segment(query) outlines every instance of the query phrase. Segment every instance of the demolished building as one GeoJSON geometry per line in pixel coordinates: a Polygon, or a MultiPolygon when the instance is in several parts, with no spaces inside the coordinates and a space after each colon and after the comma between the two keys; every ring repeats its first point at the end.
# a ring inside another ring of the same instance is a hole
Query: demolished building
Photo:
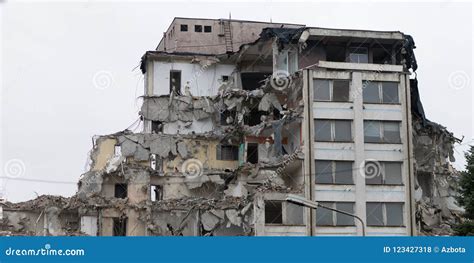
{"type": "Polygon", "coordinates": [[[413,38],[400,32],[331,29],[289,24],[276,24],[247,21],[175,18],[157,48],[144,54],[140,65],[145,81],[140,118],[142,130],[138,133],[127,130],[94,138],[90,168],[79,180],[77,195],[69,198],[43,196],[35,200],[17,204],[3,203],[0,212],[0,234],[47,235],[155,236],[284,235],[289,236],[324,235],[415,235],[428,232],[452,218],[460,208],[454,202],[455,191],[441,182],[454,174],[449,165],[454,145],[458,140],[443,127],[426,119],[421,105],[416,78],[411,75],[417,69],[413,38]],[[364,227],[351,217],[323,208],[313,210],[285,201],[287,194],[295,194],[362,218],[364,227]]]}

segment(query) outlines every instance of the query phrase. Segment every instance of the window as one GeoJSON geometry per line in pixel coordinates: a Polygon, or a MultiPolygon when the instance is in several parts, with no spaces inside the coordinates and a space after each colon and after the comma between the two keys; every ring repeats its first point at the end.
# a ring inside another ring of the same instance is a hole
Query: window
{"type": "Polygon", "coordinates": [[[188,30],[188,25],[186,24],[181,24],[180,27],[180,31],[183,32],[187,32],[188,30]]]}
{"type": "Polygon", "coordinates": [[[212,26],[204,26],[204,32],[208,33],[211,32],[212,32],[212,26]]]}
{"type": "Polygon", "coordinates": [[[151,126],[152,133],[158,133],[163,132],[163,123],[160,121],[152,121],[151,126]]]}
{"type": "Polygon", "coordinates": [[[366,205],[367,226],[403,226],[403,203],[389,202],[391,203],[369,202],[366,205]]]}
{"type": "Polygon", "coordinates": [[[317,160],[316,162],[315,160],[316,175],[315,179],[316,183],[321,184],[353,184],[353,166],[352,162],[348,161],[327,161],[317,160]]]}
{"type": "Polygon", "coordinates": [[[330,46],[326,46],[326,59],[327,61],[342,62],[346,62],[346,51],[345,46],[336,46],[332,44],[328,45],[330,46]]]}
{"type": "Polygon", "coordinates": [[[216,150],[217,160],[238,160],[239,150],[238,146],[228,145],[218,145],[216,150]]]}
{"type": "Polygon", "coordinates": [[[229,76],[227,75],[222,75],[222,82],[228,82],[229,80],[229,76]]]}
{"type": "Polygon", "coordinates": [[[161,185],[151,185],[150,188],[150,193],[151,201],[157,201],[162,200],[163,196],[163,189],[161,185]]]}
{"type": "Polygon", "coordinates": [[[291,203],[278,200],[265,200],[265,224],[272,224],[295,225],[304,225],[304,210],[303,206],[296,205],[291,203]]]}
{"type": "Polygon", "coordinates": [[[259,159],[258,154],[258,144],[256,143],[248,143],[247,146],[247,162],[254,164],[257,164],[259,159]]]}
{"type": "Polygon", "coordinates": [[[395,104],[399,103],[398,82],[383,82],[367,81],[363,81],[363,103],[376,103],[391,104],[395,104]]]}
{"type": "Polygon", "coordinates": [[[400,122],[394,121],[373,121],[365,120],[364,123],[364,139],[366,143],[401,143],[400,132],[400,122]]]}
{"type": "Polygon", "coordinates": [[[195,25],[194,27],[194,31],[197,32],[202,32],[202,25],[195,25]]]}
{"type": "Polygon", "coordinates": [[[345,102],[349,101],[349,90],[350,84],[349,80],[327,80],[315,79],[313,83],[314,87],[314,101],[328,101],[341,102],[345,102]]]}
{"type": "Polygon", "coordinates": [[[113,236],[126,236],[127,222],[127,218],[113,218],[113,236]]]}
{"type": "Polygon", "coordinates": [[[375,171],[369,175],[366,175],[366,184],[371,185],[402,185],[402,162],[366,162],[365,166],[367,171],[375,171]],[[373,170],[369,169],[373,167],[373,170]]]}
{"type": "Polygon", "coordinates": [[[348,142],[352,141],[351,126],[352,126],[351,121],[347,120],[333,120],[315,119],[315,141],[327,141],[344,142],[348,142]]]}
{"type": "MultiPolygon", "coordinates": [[[[325,208],[319,207],[316,211],[316,226],[353,226],[355,225],[353,217],[336,212],[325,208]]],[[[329,208],[340,210],[348,213],[353,214],[354,212],[354,202],[319,202],[319,204],[329,208]]]]}
{"type": "Polygon", "coordinates": [[[114,194],[115,198],[127,198],[127,184],[115,184],[114,194]]]}
{"type": "Polygon", "coordinates": [[[171,70],[170,73],[170,94],[174,93],[176,95],[181,95],[181,71],[171,70]]]}
{"type": "Polygon", "coordinates": [[[349,50],[349,62],[354,63],[368,63],[368,48],[364,47],[351,47],[349,50]]]}

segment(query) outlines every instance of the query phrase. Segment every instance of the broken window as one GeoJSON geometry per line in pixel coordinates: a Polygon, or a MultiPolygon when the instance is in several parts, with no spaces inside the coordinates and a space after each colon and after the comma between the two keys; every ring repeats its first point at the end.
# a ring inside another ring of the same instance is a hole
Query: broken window
{"type": "Polygon", "coordinates": [[[283,223],[282,214],[282,201],[276,201],[266,200],[265,203],[265,223],[268,224],[281,224],[283,223]]]}
{"type": "Polygon", "coordinates": [[[230,145],[218,145],[216,149],[216,155],[217,160],[238,160],[238,156],[239,150],[238,146],[230,145]]]}
{"type": "Polygon", "coordinates": [[[181,71],[173,70],[171,70],[170,73],[170,94],[181,95],[181,71]]]}
{"type": "Polygon", "coordinates": [[[204,32],[208,33],[211,32],[212,32],[212,26],[204,26],[204,32]]]}
{"type": "Polygon", "coordinates": [[[160,121],[152,121],[151,126],[152,133],[158,133],[163,132],[163,123],[160,121]]]}
{"type": "Polygon", "coordinates": [[[368,48],[364,47],[351,47],[349,50],[349,62],[354,63],[368,63],[368,48]]]}
{"type": "Polygon", "coordinates": [[[114,194],[115,198],[127,198],[127,184],[115,184],[114,194]]]}
{"type": "Polygon", "coordinates": [[[348,142],[352,141],[352,135],[351,131],[352,121],[348,120],[331,120],[315,119],[315,141],[325,141],[344,142],[348,142]]]}
{"type": "Polygon", "coordinates": [[[395,202],[389,202],[385,203],[379,202],[367,202],[366,206],[367,226],[403,226],[403,203],[395,202]]]}
{"type": "Polygon", "coordinates": [[[330,45],[328,46],[326,46],[326,59],[327,61],[342,62],[346,62],[346,51],[344,46],[340,46],[330,45]]]}
{"type": "Polygon", "coordinates": [[[313,84],[314,86],[314,101],[328,101],[341,102],[345,102],[349,101],[349,94],[350,84],[349,80],[325,80],[315,79],[313,84]]]}
{"type": "Polygon", "coordinates": [[[304,225],[304,207],[302,206],[279,200],[265,200],[265,223],[268,224],[298,225],[304,225]]]}
{"type": "Polygon", "coordinates": [[[328,161],[316,160],[315,165],[316,171],[315,182],[319,184],[353,184],[353,163],[350,161],[328,161]]]}
{"type": "Polygon", "coordinates": [[[188,25],[186,24],[181,24],[180,26],[180,30],[183,32],[187,32],[188,30],[188,25]]]}
{"type": "Polygon", "coordinates": [[[399,99],[398,84],[397,82],[383,82],[367,81],[363,81],[363,103],[376,103],[391,104],[395,104],[399,103],[399,99]]]}
{"type": "Polygon", "coordinates": [[[256,143],[248,143],[247,146],[247,162],[254,164],[257,164],[258,162],[258,144],[256,143]]]}
{"type": "Polygon", "coordinates": [[[151,201],[158,201],[163,199],[163,189],[161,185],[151,185],[150,191],[151,197],[151,201]]]}
{"type": "Polygon", "coordinates": [[[231,125],[233,123],[235,115],[235,110],[224,110],[220,115],[220,124],[223,125],[231,125]]]}
{"type": "Polygon", "coordinates": [[[202,32],[202,25],[195,25],[194,27],[194,31],[197,32],[202,32]]]}
{"type": "Polygon", "coordinates": [[[265,80],[268,76],[272,75],[272,73],[251,72],[245,72],[241,74],[242,88],[249,91],[257,89],[261,87],[265,80]]]}
{"type": "Polygon", "coordinates": [[[126,236],[127,224],[127,218],[113,218],[113,236],[126,236]]]}
{"type": "Polygon", "coordinates": [[[366,143],[401,143],[400,132],[400,122],[394,121],[379,121],[365,120],[364,123],[364,139],[366,143]]]}
{"type": "MultiPolygon", "coordinates": [[[[328,209],[320,207],[316,208],[316,226],[353,226],[355,225],[353,217],[328,209]]],[[[346,212],[352,214],[354,213],[354,202],[319,202],[319,204],[329,208],[335,209],[346,212]]]]}
{"type": "MultiPolygon", "coordinates": [[[[371,185],[379,185],[383,184],[388,185],[402,185],[402,162],[377,162],[376,164],[372,163],[366,163],[366,167],[371,166],[375,168],[375,173],[370,175],[366,177],[366,184],[371,185]]],[[[367,167],[366,170],[370,170],[367,167]]]]}

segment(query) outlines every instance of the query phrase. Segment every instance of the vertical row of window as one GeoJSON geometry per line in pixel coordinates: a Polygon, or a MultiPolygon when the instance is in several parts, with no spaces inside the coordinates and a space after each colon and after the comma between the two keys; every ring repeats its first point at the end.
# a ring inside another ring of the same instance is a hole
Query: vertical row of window
{"type": "MultiPolygon", "coordinates": [[[[348,80],[314,79],[313,83],[314,95],[314,101],[350,102],[350,81],[348,80]]],[[[363,103],[384,104],[398,104],[399,102],[398,82],[389,82],[367,81],[363,81],[362,89],[363,103]]]]}
{"type": "MultiPolygon", "coordinates": [[[[212,32],[212,26],[194,25],[194,32],[203,32],[208,33],[212,32]]],[[[180,27],[180,31],[183,32],[187,32],[188,30],[188,25],[186,24],[181,24],[180,27]]]]}

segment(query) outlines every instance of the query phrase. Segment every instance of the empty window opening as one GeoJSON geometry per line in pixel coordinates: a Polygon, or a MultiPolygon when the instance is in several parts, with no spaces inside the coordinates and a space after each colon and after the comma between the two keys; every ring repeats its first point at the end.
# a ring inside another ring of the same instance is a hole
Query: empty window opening
{"type": "Polygon", "coordinates": [[[313,84],[314,88],[314,101],[328,101],[341,102],[345,102],[349,101],[350,80],[327,80],[315,79],[313,84]]]}
{"type": "Polygon", "coordinates": [[[376,64],[392,64],[392,60],[391,49],[390,47],[378,46],[380,47],[375,47],[371,48],[373,59],[373,63],[376,64]]]}
{"type": "Polygon", "coordinates": [[[259,108],[255,107],[251,109],[250,113],[245,115],[244,118],[244,124],[251,126],[259,125],[262,121],[262,117],[263,115],[267,115],[269,113],[262,111],[258,111],[258,109],[259,108]]]}
{"type": "Polygon", "coordinates": [[[364,47],[351,47],[349,50],[349,62],[354,63],[368,63],[368,48],[364,47]]]}
{"type": "Polygon", "coordinates": [[[220,115],[220,124],[223,125],[229,125],[233,124],[235,120],[235,116],[236,112],[235,110],[224,110],[220,115]]]}
{"type": "Polygon", "coordinates": [[[265,202],[265,223],[268,224],[281,224],[283,223],[282,212],[282,201],[272,201],[268,200],[266,201],[265,202]]]}
{"type": "Polygon", "coordinates": [[[342,62],[346,62],[346,52],[345,47],[341,46],[335,46],[331,45],[326,47],[326,57],[327,61],[342,62]]]}
{"type": "Polygon", "coordinates": [[[170,94],[174,93],[176,95],[181,95],[181,71],[171,70],[170,73],[170,94]]]}
{"type": "Polygon", "coordinates": [[[403,203],[393,202],[386,203],[376,202],[367,202],[366,207],[367,226],[404,226],[403,219],[403,203]]]}
{"type": "Polygon", "coordinates": [[[402,185],[402,162],[376,162],[370,161],[365,163],[366,179],[366,184],[371,185],[402,185]],[[367,174],[370,170],[371,174],[367,174]]]}
{"type": "MultiPolygon", "coordinates": [[[[316,211],[316,226],[353,226],[355,225],[353,217],[334,211],[325,208],[319,207],[316,211]]],[[[329,208],[338,210],[352,214],[354,213],[354,202],[318,202],[322,205],[329,208]]]]}
{"type": "Polygon", "coordinates": [[[194,28],[195,32],[202,32],[202,25],[195,25],[194,28]]]}
{"type": "Polygon", "coordinates": [[[351,131],[352,121],[348,120],[335,120],[315,119],[315,141],[325,141],[344,142],[348,142],[352,141],[352,135],[351,131]]]}
{"type": "Polygon", "coordinates": [[[229,76],[227,75],[222,75],[221,80],[222,78],[222,82],[228,82],[229,80],[229,76]]]}
{"type": "Polygon", "coordinates": [[[377,121],[365,120],[364,123],[364,141],[367,143],[401,143],[400,130],[400,122],[394,121],[377,121]]]}
{"type": "Polygon", "coordinates": [[[218,145],[216,149],[216,155],[217,160],[230,160],[228,161],[238,160],[239,151],[239,147],[238,146],[230,145],[218,145]]]}
{"type": "Polygon", "coordinates": [[[383,82],[367,81],[363,81],[363,103],[369,103],[398,104],[399,102],[398,82],[383,82]]]}
{"type": "Polygon", "coordinates": [[[212,26],[204,26],[204,32],[208,33],[212,32],[212,26]]]}
{"type": "Polygon", "coordinates": [[[151,195],[151,201],[158,201],[163,199],[163,189],[161,185],[151,185],[150,193],[151,195]]]}
{"type": "Polygon", "coordinates": [[[152,121],[151,126],[152,133],[158,133],[163,132],[163,123],[160,121],[152,121]]]}
{"type": "Polygon", "coordinates": [[[127,218],[113,218],[113,236],[126,236],[127,226],[127,218]]]}
{"type": "Polygon", "coordinates": [[[315,182],[319,184],[353,184],[353,162],[349,161],[334,161],[317,160],[315,163],[316,173],[315,182]]]}
{"type": "Polygon", "coordinates": [[[188,30],[188,25],[186,24],[181,24],[180,27],[180,31],[185,32],[189,31],[188,30]]]}
{"type": "Polygon", "coordinates": [[[246,73],[241,73],[242,87],[245,90],[253,90],[257,89],[261,87],[264,81],[268,76],[272,75],[272,73],[271,73],[250,72],[246,73]]]}
{"type": "Polygon", "coordinates": [[[258,144],[256,143],[248,143],[247,146],[247,162],[249,162],[253,164],[257,164],[258,162],[258,144]]]}
{"type": "Polygon", "coordinates": [[[127,184],[115,184],[114,194],[115,198],[127,198],[127,184]]]}

